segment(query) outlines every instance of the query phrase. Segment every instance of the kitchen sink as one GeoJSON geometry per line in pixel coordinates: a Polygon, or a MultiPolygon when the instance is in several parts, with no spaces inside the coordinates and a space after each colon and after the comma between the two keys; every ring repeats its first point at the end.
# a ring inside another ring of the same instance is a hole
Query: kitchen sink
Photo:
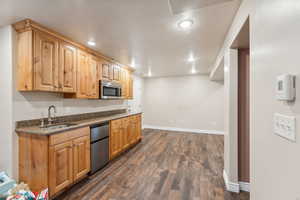
{"type": "Polygon", "coordinates": [[[46,126],[42,128],[47,129],[54,129],[67,128],[68,127],[78,125],[74,123],[62,123],[58,124],[46,125],[46,126]]]}

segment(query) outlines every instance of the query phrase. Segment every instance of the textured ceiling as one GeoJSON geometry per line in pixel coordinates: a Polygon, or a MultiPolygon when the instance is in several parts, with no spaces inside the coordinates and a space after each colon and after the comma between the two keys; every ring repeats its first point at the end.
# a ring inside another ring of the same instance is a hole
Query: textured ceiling
{"type": "MultiPolygon", "coordinates": [[[[122,63],[135,66],[138,73],[143,74],[147,74],[150,68],[153,76],[164,76],[183,75],[190,74],[192,69],[198,73],[207,73],[209,68],[213,63],[216,56],[222,44],[234,16],[240,4],[240,0],[234,0],[212,5],[204,8],[190,10],[175,16],[170,10],[169,0],[71,0],[0,0],[0,26],[10,24],[24,18],[30,18],[75,40],[85,44],[89,40],[94,40],[97,44],[94,48],[109,56],[114,58],[122,63]],[[181,19],[190,18],[194,20],[194,24],[191,30],[187,31],[178,30],[177,24],[181,19]],[[193,63],[188,63],[187,60],[191,53],[197,60],[193,63]]],[[[220,0],[210,0],[213,1],[222,1],[220,0]]],[[[184,5],[180,7],[185,9],[184,5]]]]}

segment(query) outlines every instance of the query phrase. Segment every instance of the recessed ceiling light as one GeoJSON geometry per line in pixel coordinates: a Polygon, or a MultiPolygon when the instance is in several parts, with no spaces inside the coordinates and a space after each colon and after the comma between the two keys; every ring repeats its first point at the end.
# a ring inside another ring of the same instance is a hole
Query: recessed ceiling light
{"type": "Polygon", "coordinates": [[[150,77],[152,76],[152,74],[151,70],[149,70],[147,76],[150,77]]]}
{"type": "Polygon", "coordinates": [[[93,41],[88,41],[88,45],[91,46],[95,46],[97,44],[93,41]]]}
{"type": "Polygon", "coordinates": [[[131,62],[131,67],[135,68],[136,66],[135,59],[133,58],[131,62]]]}
{"type": "Polygon", "coordinates": [[[195,60],[194,56],[192,55],[188,58],[188,62],[194,62],[195,60]]]}
{"type": "Polygon", "coordinates": [[[189,19],[184,19],[186,20],[183,20],[178,23],[178,27],[182,29],[186,30],[191,28],[193,24],[193,20],[189,19]]]}
{"type": "Polygon", "coordinates": [[[192,66],[191,73],[193,74],[197,73],[196,68],[195,66],[192,66]]]}

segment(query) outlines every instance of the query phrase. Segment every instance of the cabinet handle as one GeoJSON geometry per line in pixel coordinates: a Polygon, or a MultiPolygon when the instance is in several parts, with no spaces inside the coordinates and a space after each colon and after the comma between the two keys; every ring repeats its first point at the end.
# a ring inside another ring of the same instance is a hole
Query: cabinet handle
{"type": "Polygon", "coordinates": [[[38,58],[40,57],[34,57],[33,62],[34,60],[34,64],[38,63],[40,59],[38,58]]]}

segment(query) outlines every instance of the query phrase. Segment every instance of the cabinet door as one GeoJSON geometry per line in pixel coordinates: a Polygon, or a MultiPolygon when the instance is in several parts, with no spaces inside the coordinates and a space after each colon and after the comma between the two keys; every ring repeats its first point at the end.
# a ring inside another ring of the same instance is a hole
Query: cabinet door
{"type": "Polygon", "coordinates": [[[120,71],[120,75],[122,88],[122,97],[126,99],[127,97],[127,73],[125,69],[121,69],[120,71]]]}
{"type": "Polygon", "coordinates": [[[141,115],[135,115],[130,117],[131,128],[130,133],[131,134],[130,143],[133,144],[137,142],[137,141],[141,139],[141,115]]]}
{"type": "Polygon", "coordinates": [[[114,120],[110,122],[110,129],[109,146],[109,155],[110,159],[114,158],[117,154],[118,153],[117,150],[117,145],[116,140],[118,128],[118,125],[116,120],[114,120]]]}
{"type": "Polygon", "coordinates": [[[134,116],[130,116],[129,119],[130,122],[128,123],[130,123],[129,128],[130,126],[129,131],[129,137],[130,137],[129,141],[130,145],[134,144],[136,141],[136,131],[137,133],[136,128],[136,120],[134,116]]]}
{"type": "Polygon", "coordinates": [[[97,81],[100,82],[98,81],[102,80],[102,73],[103,75],[102,68],[104,67],[102,67],[105,62],[103,59],[99,58],[97,75],[97,81]]]}
{"type": "Polygon", "coordinates": [[[130,145],[130,125],[129,127],[130,122],[129,124],[130,121],[128,117],[124,118],[123,119],[122,123],[123,122],[122,126],[123,134],[122,132],[123,136],[123,150],[128,148],[130,145]]]}
{"type": "Polygon", "coordinates": [[[59,144],[50,147],[49,151],[50,155],[49,162],[50,163],[49,170],[49,178],[50,194],[51,196],[56,193],[60,191],[70,185],[73,181],[73,160],[72,147],[72,143],[71,141],[59,144]]]}
{"type": "Polygon", "coordinates": [[[77,65],[77,97],[82,98],[88,98],[88,73],[89,59],[89,55],[86,53],[82,51],[78,50],[77,53],[77,60],[78,58],[77,65]]]}
{"type": "Polygon", "coordinates": [[[59,89],[63,92],[69,92],[71,93],[76,92],[76,48],[67,43],[61,42],[60,45],[59,67],[59,89]]]}
{"type": "Polygon", "coordinates": [[[114,80],[114,73],[113,68],[114,70],[114,64],[110,63],[109,66],[109,80],[114,80]]]}
{"type": "Polygon", "coordinates": [[[113,65],[113,80],[116,81],[120,81],[120,67],[117,65],[113,65]]]}
{"type": "Polygon", "coordinates": [[[128,79],[128,97],[129,99],[133,99],[133,77],[130,71],[128,79]]]}
{"type": "Polygon", "coordinates": [[[119,120],[113,120],[111,121],[110,136],[110,159],[114,158],[116,156],[120,153],[122,152],[123,148],[123,134],[122,119],[117,119],[119,120]]]}
{"type": "Polygon", "coordinates": [[[136,139],[139,140],[141,139],[142,133],[142,120],[141,115],[136,115],[136,139]]]}
{"type": "Polygon", "coordinates": [[[73,161],[74,159],[73,165],[74,165],[73,169],[73,173],[74,181],[75,181],[85,176],[90,170],[90,137],[88,136],[84,136],[73,140],[73,161]]]}
{"type": "Polygon", "coordinates": [[[34,34],[34,84],[35,90],[44,91],[58,91],[58,44],[58,40],[55,38],[37,31],[34,34]]]}
{"type": "Polygon", "coordinates": [[[88,72],[88,92],[88,98],[99,98],[99,90],[98,92],[99,84],[98,77],[97,72],[98,74],[98,68],[99,62],[98,58],[91,56],[89,61],[89,65],[87,70],[88,72]]]}
{"type": "Polygon", "coordinates": [[[110,64],[106,62],[105,61],[102,65],[102,79],[109,80],[110,78],[111,71],[110,73],[111,70],[110,69],[110,64]]]}

